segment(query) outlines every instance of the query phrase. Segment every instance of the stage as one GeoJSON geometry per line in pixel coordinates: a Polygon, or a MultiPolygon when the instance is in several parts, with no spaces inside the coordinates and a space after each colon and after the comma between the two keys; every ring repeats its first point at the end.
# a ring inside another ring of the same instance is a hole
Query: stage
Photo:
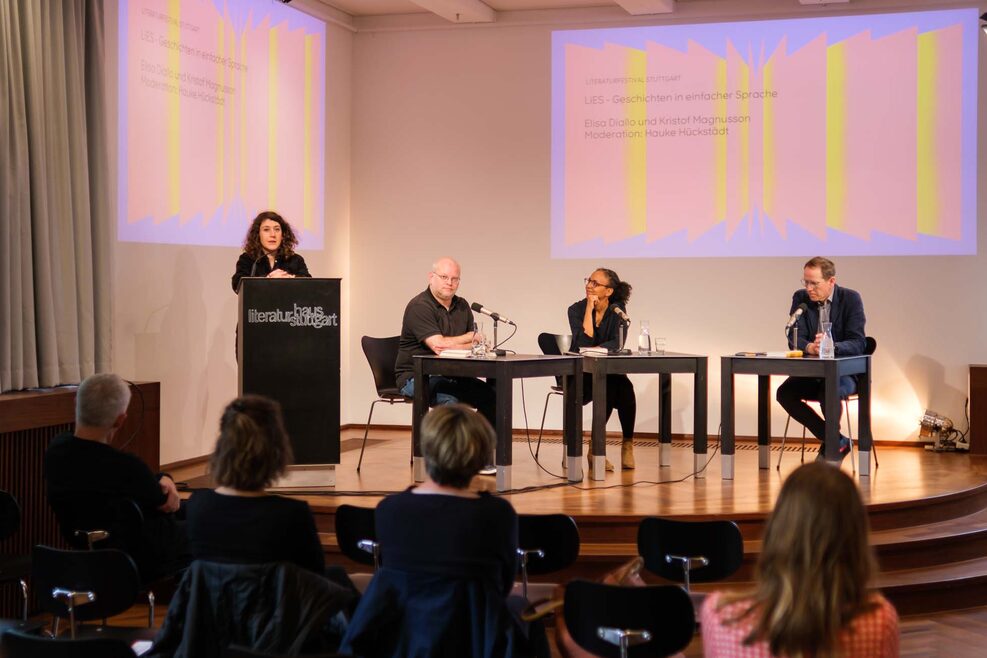
{"type": "MultiPolygon", "coordinates": [[[[561,479],[562,438],[556,434],[545,437],[538,455],[543,471],[534,461],[523,433],[515,433],[513,448],[513,490],[502,494],[520,514],[566,513],[576,519],[581,539],[580,558],[571,569],[547,580],[563,581],[573,577],[595,578],[635,556],[637,525],[643,516],[666,516],[684,520],[727,519],[738,522],[745,540],[745,562],[729,586],[741,586],[751,578],[766,518],[785,477],[800,464],[800,438],[787,443],[780,470],[775,469],[781,450],[773,443],[770,469],[759,470],[756,443],[737,442],[734,480],[722,480],[716,437],[710,437],[709,461],[702,477],[692,476],[692,446],[686,439],[673,442],[671,466],[658,468],[657,439],[635,441],[636,470],[607,473],[603,482],[568,483],[561,479]]],[[[881,566],[880,585],[902,614],[925,613],[987,604],[987,504],[987,459],[962,453],[935,453],[915,447],[877,445],[879,464],[869,477],[855,477],[870,512],[872,539],[881,566]]],[[[413,485],[410,461],[410,430],[371,429],[360,474],[356,470],[363,430],[344,430],[335,489],[293,495],[307,501],[313,509],[329,562],[364,570],[340,555],[334,537],[334,509],[342,503],[373,507],[382,496],[413,485]]],[[[608,437],[607,457],[619,466],[619,438],[608,437]]],[[[494,491],[493,477],[475,477],[473,487],[494,491]]],[[[206,477],[188,480],[191,487],[209,486],[206,477]]],[[[815,445],[810,439],[805,455],[807,460],[815,458],[815,445]]],[[[852,475],[851,462],[848,457],[840,468],[852,475]]]]}

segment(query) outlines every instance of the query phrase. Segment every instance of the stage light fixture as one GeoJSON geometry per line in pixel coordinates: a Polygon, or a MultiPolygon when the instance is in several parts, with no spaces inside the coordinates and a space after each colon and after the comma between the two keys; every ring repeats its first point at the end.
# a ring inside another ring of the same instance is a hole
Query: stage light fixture
{"type": "Polygon", "coordinates": [[[932,439],[933,445],[925,448],[937,452],[961,450],[969,450],[969,444],[966,439],[965,433],[960,432],[954,428],[954,424],[951,419],[934,411],[927,409],[920,420],[920,426],[919,437],[925,439],[932,439]]]}

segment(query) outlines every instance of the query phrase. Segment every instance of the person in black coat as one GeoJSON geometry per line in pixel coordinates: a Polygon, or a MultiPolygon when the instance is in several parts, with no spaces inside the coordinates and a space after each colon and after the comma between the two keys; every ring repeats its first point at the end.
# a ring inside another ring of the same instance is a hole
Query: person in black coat
{"type": "MultiPolygon", "coordinates": [[[[623,320],[618,316],[617,309],[625,314],[632,287],[612,270],[600,267],[584,280],[586,296],[569,306],[567,313],[572,337],[571,352],[583,347],[603,347],[609,350],[621,350],[624,346],[619,341],[619,328],[623,320]]],[[[636,397],[633,385],[626,374],[606,376],[607,419],[616,407],[623,435],[621,459],[623,469],[633,469],[635,465],[633,450],[633,436],[636,419],[636,397]]],[[[583,405],[593,400],[592,375],[586,373],[583,382],[583,405]]],[[[613,465],[607,459],[606,470],[613,471],[613,465]]]]}
{"type": "Polygon", "coordinates": [[[301,255],[294,252],[298,242],[293,230],[286,220],[274,211],[264,211],[257,215],[251,224],[244,242],[244,251],[238,259],[232,279],[232,288],[235,293],[239,292],[240,280],[244,277],[290,278],[311,276],[301,255]]]}
{"type": "MultiPolygon", "coordinates": [[[[793,294],[790,315],[804,303],[807,308],[798,319],[795,326],[797,331],[795,348],[810,356],[819,356],[822,336],[821,323],[830,322],[836,357],[862,355],[866,349],[865,316],[862,300],[859,292],[836,285],[836,267],[830,259],[815,257],[805,263],[802,282],[804,287],[793,294]]],[[[791,377],[780,385],[776,394],[777,400],[790,416],[803,425],[820,441],[819,459],[823,458],[825,430],[825,420],[803,401],[814,400],[824,404],[824,379],[791,377]]],[[[841,399],[856,391],[856,379],[851,376],[840,377],[838,393],[841,399]]],[[[840,436],[840,460],[851,451],[848,437],[840,436]]],[[[839,408],[842,415],[842,404],[839,408]]]]}

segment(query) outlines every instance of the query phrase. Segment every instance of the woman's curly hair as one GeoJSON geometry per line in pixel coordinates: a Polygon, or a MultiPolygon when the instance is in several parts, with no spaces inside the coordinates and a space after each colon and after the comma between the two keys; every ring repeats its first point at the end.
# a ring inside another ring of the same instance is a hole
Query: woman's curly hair
{"type": "Polygon", "coordinates": [[[275,256],[283,260],[291,256],[299,242],[290,225],[284,218],[274,211],[265,211],[258,214],[254,219],[248,231],[243,247],[245,252],[254,258],[259,258],[265,253],[261,245],[259,232],[261,224],[266,220],[273,220],[280,225],[282,233],[282,241],[275,256]]]}

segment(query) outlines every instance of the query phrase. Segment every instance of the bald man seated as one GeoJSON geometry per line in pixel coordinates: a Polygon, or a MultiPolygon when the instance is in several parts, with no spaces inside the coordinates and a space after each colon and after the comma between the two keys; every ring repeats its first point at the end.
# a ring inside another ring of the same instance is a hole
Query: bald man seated
{"type": "MultiPolygon", "coordinates": [[[[475,325],[470,305],[466,300],[456,294],[461,282],[461,267],[453,258],[444,257],[437,260],[427,275],[427,288],[408,303],[404,313],[398,354],[395,365],[397,387],[403,395],[414,396],[415,387],[413,357],[417,355],[437,355],[448,349],[468,349],[472,346],[475,325]]],[[[496,390],[490,382],[471,377],[429,376],[430,406],[461,402],[475,408],[495,427],[496,390]]],[[[495,474],[493,467],[487,467],[480,472],[484,475],[495,474]]]]}

